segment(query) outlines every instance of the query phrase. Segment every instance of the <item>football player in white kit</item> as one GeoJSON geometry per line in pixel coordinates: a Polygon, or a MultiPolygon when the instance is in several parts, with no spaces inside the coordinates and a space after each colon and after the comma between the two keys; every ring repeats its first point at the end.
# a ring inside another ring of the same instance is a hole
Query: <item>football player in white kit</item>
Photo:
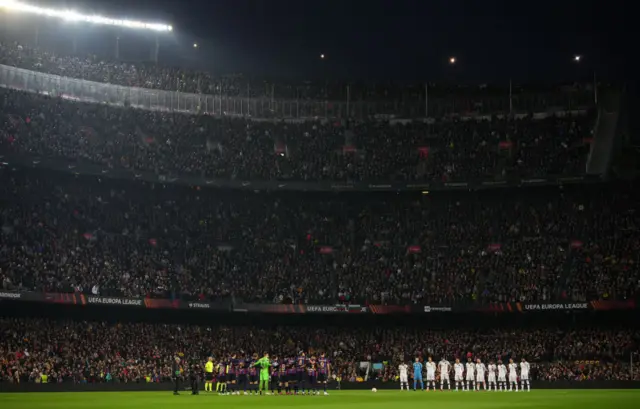
{"type": "Polygon", "coordinates": [[[493,385],[494,390],[497,391],[496,376],[496,371],[497,367],[491,360],[488,366],[488,390],[490,391],[493,385]]]}
{"type": "Polygon", "coordinates": [[[461,363],[459,359],[455,359],[454,370],[454,374],[455,390],[458,391],[460,386],[463,388],[463,381],[464,367],[462,363],[461,363]]]}
{"type": "Polygon", "coordinates": [[[478,358],[475,366],[476,374],[476,390],[480,390],[480,385],[481,383],[483,387],[486,392],[486,385],[485,378],[486,366],[482,363],[480,359],[478,358]]]}
{"type": "Polygon", "coordinates": [[[518,390],[517,375],[517,364],[514,363],[513,359],[511,359],[510,358],[508,367],[509,369],[509,391],[513,391],[517,392],[518,390]]]}
{"type": "Polygon", "coordinates": [[[527,362],[525,358],[522,358],[520,365],[520,369],[521,371],[520,375],[521,385],[521,390],[524,391],[526,384],[527,390],[528,391],[530,391],[530,387],[529,376],[530,366],[528,362],[527,362]]]}
{"type": "Polygon", "coordinates": [[[475,388],[475,366],[471,358],[468,358],[468,362],[466,364],[466,373],[465,390],[469,391],[470,390],[474,390],[475,388]]]}
{"type": "Polygon", "coordinates": [[[401,362],[401,363],[398,368],[399,369],[400,381],[400,386],[401,390],[405,389],[409,392],[408,375],[408,366],[405,362],[401,362]]]}
{"type": "Polygon", "coordinates": [[[428,361],[426,364],[426,372],[427,370],[426,379],[426,388],[428,392],[430,387],[432,385],[434,392],[436,387],[435,384],[436,365],[434,361],[433,363],[432,357],[428,357],[428,361]]]}
{"type": "Polygon", "coordinates": [[[448,389],[451,390],[450,381],[450,377],[449,375],[451,367],[450,363],[443,357],[439,363],[440,385],[440,389],[442,392],[443,388],[443,383],[446,382],[448,389]]]}
{"type": "Polygon", "coordinates": [[[507,372],[507,368],[503,363],[502,361],[498,361],[498,383],[501,391],[506,391],[507,389],[507,382],[506,378],[507,372]]]}

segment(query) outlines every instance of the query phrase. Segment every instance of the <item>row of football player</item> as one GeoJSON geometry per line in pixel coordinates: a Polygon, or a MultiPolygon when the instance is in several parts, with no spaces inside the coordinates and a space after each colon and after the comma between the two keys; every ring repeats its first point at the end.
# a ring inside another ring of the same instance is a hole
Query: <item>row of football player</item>
{"type": "MultiPolygon", "coordinates": [[[[275,355],[272,360],[268,360],[270,378],[269,382],[271,393],[302,394],[320,394],[318,384],[324,388],[323,394],[327,395],[326,385],[330,375],[331,363],[324,352],[318,358],[314,355],[308,357],[302,350],[297,357],[280,359],[275,355]]],[[[258,394],[260,389],[259,382],[259,366],[258,353],[249,358],[243,358],[233,355],[229,358],[217,363],[215,376],[212,372],[205,372],[205,391],[207,383],[211,385],[215,379],[217,392],[224,394],[258,394]]]]}
{"type": "MultiPolygon", "coordinates": [[[[518,377],[518,366],[513,359],[509,359],[508,368],[500,359],[495,364],[492,360],[487,367],[479,358],[475,362],[469,357],[468,362],[463,365],[458,358],[453,366],[455,389],[463,388],[463,390],[479,390],[481,386],[486,390],[490,389],[499,390],[518,390],[518,379],[520,379],[522,389],[530,390],[529,376],[530,372],[530,364],[523,357],[520,366],[520,376],[518,377]]],[[[430,356],[425,364],[426,372],[426,382],[427,390],[431,387],[436,388],[436,370],[439,369],[440,387],[442,391],[444,383],[451,390],[450,375],[452,367],[449,361],[444,358],[436,365],[430,356]]],[[[413,364],[413,389],[417,391],[418,385],[423,391],[425,384],[423,380],[423,365],[418,357],[413,364]]],[[[409,376],[407,363],[402,363],[399,367],[401,389],[409,388],[408,380],[409,376]]]]}

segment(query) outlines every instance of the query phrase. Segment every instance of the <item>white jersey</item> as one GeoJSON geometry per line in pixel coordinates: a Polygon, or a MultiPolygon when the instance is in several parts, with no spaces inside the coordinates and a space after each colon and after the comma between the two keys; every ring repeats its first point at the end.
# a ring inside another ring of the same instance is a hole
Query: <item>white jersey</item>
{"type": "Polygon", "coordinates": [[[463,379],[464,367],[462,363],[455,363],[454,366],[454,379],[457,381],[462,381],[463,379]]]}
{"type": "Polygon", "coordinates": [[[439,363],[440,378],[442,380],[446,379],[447,381],[449,378],[449,373],[451,368],[451,364],[447,361],[442,359],[439,363]]]}
{"type": "Polygon", "coordinates": [[[488,365],[488,382],[492,382],[495,383],[496,381],[496,369],[497,369],[496,365],[491,363],[491,364],[488,365]]]}
{"type": "Polygon", "coordinates": [[[403,363],[404,364],[400,364],[399,367],[398,367],[401,380],[403,379],[407,379],[408,377],[408,367],[407,365],[403,363]]]}
{"type": "Polygon", "coordinates": [[[426,364],[426,368],[427,372],[426,379],[428,381],[434,381],[435,379],[436,366],[435,362],[427,362],[426,364]]]}
{"type": "Polygon", "coordinates": [[[504,364],[500,364],[498,367],[498,381],[503,382],[507,381],[506,380],[507,369],[505,365],[504,364]]]}
{"type": "Polygon", "coordinates": [[[486,367],[483,363],[478,363],[475,365],[476,373],[476,378],[477,382],[483,382],[485,381],[485,377],[486,367]]]}
{"type": "Polygon", "coordinates": [[[475,367],[474,363],[470,362],[469,362],[467,363],[466,364],[466,380],[475,380],[474,376],[475,372],[475,367]]]}
{"type": "Polygon", "coordinates": [[[510,382],[514,382],[517,381],[517,364],[514,363],[510,363],[509,366],[509,380],[510,382]]]}
{"type": "Polygon", "coordinates": [[[529,380],[530,363],[529,365],[529,363],[525,361],[526,362],[521,362],[520,366],[521,374],[521,380],[529,380]]]}

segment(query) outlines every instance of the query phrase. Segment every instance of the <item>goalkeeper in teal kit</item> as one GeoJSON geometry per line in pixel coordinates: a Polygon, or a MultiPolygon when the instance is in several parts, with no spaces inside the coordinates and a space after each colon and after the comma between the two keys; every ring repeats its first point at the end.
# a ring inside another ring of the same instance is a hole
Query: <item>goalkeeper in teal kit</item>
{"type": "Polygon", "coordinates": [[[260,379],[259,390],[261,395],[268,390],[270,375],[269,371],[270,365],[269,354],[266,352],[262,358],[255,362],[254,366],[260,368],[260,379]]]}

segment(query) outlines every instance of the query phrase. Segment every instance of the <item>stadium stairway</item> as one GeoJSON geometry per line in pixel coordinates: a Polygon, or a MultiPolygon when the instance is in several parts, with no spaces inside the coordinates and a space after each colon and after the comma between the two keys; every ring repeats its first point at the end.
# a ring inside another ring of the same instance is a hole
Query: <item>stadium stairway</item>
{"type": "Polygon", "coordinates": [[[596,123],[593,134],[593,140],[587,161],[586,170],[586,174],[594,176],[606,176],[609,170],[616,142],[616,138],[620,136],[619,125],[620,112],[622,97],[622,92],[615,90],[608,90],[602,97],[598,104],[598,114],[596,123]]]}

